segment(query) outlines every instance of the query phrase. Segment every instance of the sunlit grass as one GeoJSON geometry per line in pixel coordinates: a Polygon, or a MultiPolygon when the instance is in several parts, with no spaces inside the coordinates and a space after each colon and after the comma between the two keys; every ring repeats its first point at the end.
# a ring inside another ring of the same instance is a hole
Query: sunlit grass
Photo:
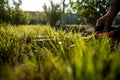
{"type": "Polygon", "coordinates": [[[0,80],[116,80],[116,75],[120,74],[120,68],[119,70],[120,65],[119,58],[120,58],[119,53],[120,53],[119,46],[116,50],[111,49],[111,43],[107,37],[105,37],[98,39],[93,38],[86,40],[83,39],[80,33],[71,33],[73,32],[66,33],[65,31],[59,30],[57,31],[48,25],[43,26],[39,25],[24,25],[18,26],[6,25],[2,25],[0,28],[0,76],[0,80]],[[43,38],[46,38],[46,36],[49,36],[51,40],[41,42],[35,41],[37,36],[43,36],[43,38]]]}

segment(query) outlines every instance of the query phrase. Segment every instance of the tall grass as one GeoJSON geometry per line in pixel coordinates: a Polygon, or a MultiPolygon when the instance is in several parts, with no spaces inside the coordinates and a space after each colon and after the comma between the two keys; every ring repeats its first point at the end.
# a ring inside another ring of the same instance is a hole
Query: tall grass
{"type": "Polygon", "coordinates": [[[96,39],[93,37],[92,39],[84,40],[81,35],[80,33],[71,33],[73,32],[65,33],[67,32],[61,30],[57,31],[56,30],[49,27],[48,25],[44,26],[36,25],[37,26],[31,25],[16,26],[8,25],[1,25],[0,30],[0,80],[113,80],[120,79],[119,77],[120,73],[120,60],[119,62],[120,57],[119,52],[120,54],[119,45],[117,49],[113,50],[111,48],[111,43],[107,37],[99,38],[101,39],[96,39]],[[36,40],[35,36],[49,36],[51,40],[41,42],[37,41],[34,40],[36,40]]]}

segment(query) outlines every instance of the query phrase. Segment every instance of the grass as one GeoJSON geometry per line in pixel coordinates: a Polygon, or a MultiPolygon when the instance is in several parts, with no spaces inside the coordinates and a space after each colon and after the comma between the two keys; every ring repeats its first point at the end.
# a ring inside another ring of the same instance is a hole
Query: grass
{"type": "Polygon", "coordinates": [[[107,37],[104,37],[100,39],[96,39],[94,38],[86,40],[82,39],[82,37],[80,33],[71,33],[73,32],[66,33],[65,31],[52,29],[49,25],[44,26],[36,25],[25,25],[19,26],[5,25],[1,25],[0,30],[0,80],[113,80],[120,79],[119,77],[120,73],[120,60],[119,62],[120,57],[119,53],[120,53],[119,47],[113,50],[111,48],[111,43],[107,37]],[[52,38],[53,39],[49,41],[39,42],[33,41],[35,38],[35,36],[48,36],[52,38]]]}

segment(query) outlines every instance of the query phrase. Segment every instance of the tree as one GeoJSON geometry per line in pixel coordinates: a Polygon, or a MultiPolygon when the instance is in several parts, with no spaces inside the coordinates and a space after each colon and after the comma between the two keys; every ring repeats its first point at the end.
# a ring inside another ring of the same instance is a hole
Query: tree
{"type": "Polygon", "coordinates": [[[18,25],[19,24],[27,24],[29,21],[29,14],[28,13],[24,13],[20,8],[20,6],[22,3],[22,1],[20,0],[12,0],[13,4],[12,6],[9,5],[9,1],[7,0],[0,0],[0,23],[4,22],[18,25]]]}
{"type": "Polygon", "coordinates": [[[55,26],[58,20],[60,20],[61,16],[61,12],[62,12],[59,4],[55,4],[51,1],[50,0],[51,6],[49,7],[47,7],[45,3],[43,7],[43,8],[46,14],[48,22],[51,26],[55,26]]]}
{"type": "Polygon", "coordinates": [[[70,0],[69,1],[67,4],[66,1],[67,0],[61,0],[62,2],[62,24],[64,27],[65,23],[65,19],[66,15],[68,18],[68,15],[67,15],[69,10],[70,13],[72,11],[69,9],[66,10],[66,9],[69,5],[70,1],[70,0]],[[67,14],[66,12],[67,11],[67,14]]]}
{"type": "Polygon", "coordinates": [[[65,22],[64,24],[64,20],[65,10],[65,1],[67,0],[62,0],[63,9],[62,12],[62,24],[64,27],[65,22]]]}
{"type": "Polygon", "coordinates": [[[106,12],[108,8],[108,6],[109,0],[74,0],[70,2],[72,9],[77,12],[77,13],[80,19],[81,18],[86,18],[88,23],[90,23],[94,25],[97,19],[106,13],[106,12]]]}
{"type": "Polygon", "coordinates": [[[0,0],[0,23],[3,22],[8,22],[10,19],[11,15],[10,14],[11,10],[10,7],[8,3],[9,3],[8,0],[0,0]]]}
{"type": "Polygon", "coordinates": [[[13,24],[17,24],[15,25],[22,24],[28,24],[30,21],[30,17],[29,13],[25,12],[23,12],[20,8],[21,3],[22,5],[22,1],[20,0],[17,1],[13,0],[13,6],[14,4],[13,8],[14,6],[13,10],[12,23],[13,24]]]}

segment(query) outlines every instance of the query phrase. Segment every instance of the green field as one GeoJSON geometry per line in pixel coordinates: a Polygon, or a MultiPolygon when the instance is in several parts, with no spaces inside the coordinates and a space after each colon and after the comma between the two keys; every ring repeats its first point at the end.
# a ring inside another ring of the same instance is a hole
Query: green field
{"type": "Polygon", "coordinates": [[[108,38],[104,36],[103,38],[97,39],[94,38],[85,40],[82,37],[80,33],[73,33],[71,32],[67,33],[61,29],[56,31],[57,30],[53,29],[48,25],[44,26],[38,25],[26,25],[16,26],[6,25],[4,24],[0,26],[0,80],[115,80],[120,79],[119,77],[120,73],[120,49],[119,45],[115,48],[111,47],[111,42],[108,38]],[[40,37],[37,36],[42,36],[42,38],[40,37]],[[42,40],[44,41],[39,41],[42,40]]]}

